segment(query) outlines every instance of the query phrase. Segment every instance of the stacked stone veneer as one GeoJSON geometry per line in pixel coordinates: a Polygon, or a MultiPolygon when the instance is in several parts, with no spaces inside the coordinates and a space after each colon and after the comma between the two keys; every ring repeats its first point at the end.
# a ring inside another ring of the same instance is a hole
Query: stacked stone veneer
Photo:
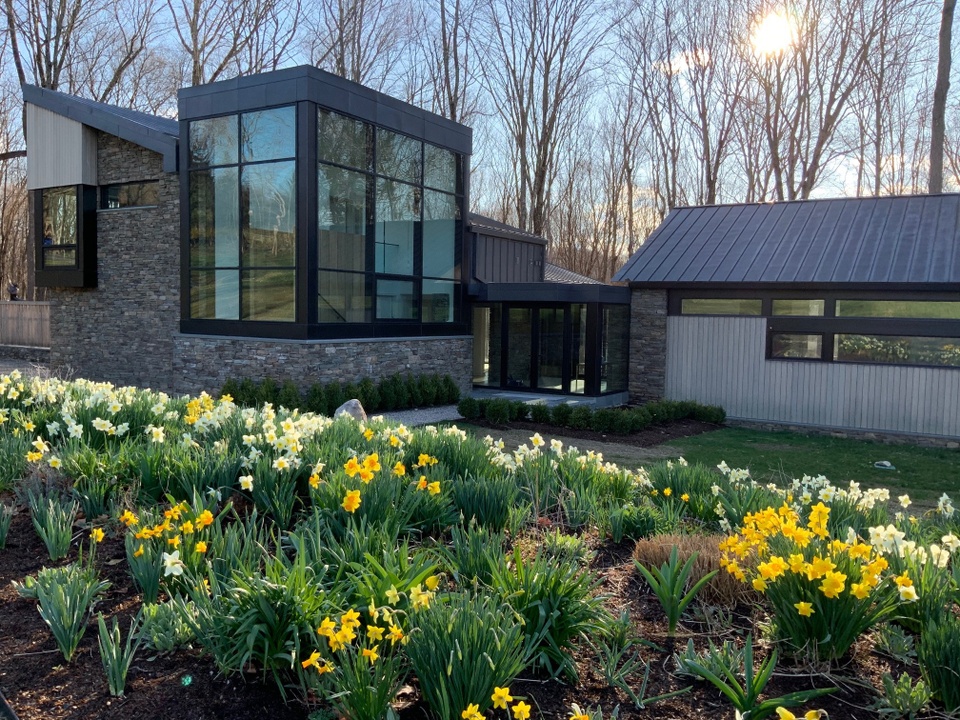
{"type": "Polygon", "coordinates": [[[98,280],[96,289],[52,288],[50,363],[54,372],[122,384],[170,388],[174,333],[178,331],[179,308],[179,181],[176,173],[163,173],[161,155],[103,132],[98,134],[98,179],[99,185],[159,179],[158,203],[157,207],[99,211],[97,217],[98,280]]]}
{"type": "Polygon", "coordinates": [[[667,294],[665,290],[635,289],[631,293],[629,393],[631,402],[637,403],[663,399],[665,390],[667,311],[667,294]]]}
{"type": "Polygon", "coordinates": [[[98,134],[98,178],[100,185],[158,179],[160,184],[157,207],[99,211],[97,218],[98,287],[92,289],[52,288],[50,366],[58,374],[177,392],[218,391],[227,378],[294,380],[303,390],[315,382],[358,381],[366,376],[377,379],[396,373],[438,373],[451,375],[464,393],[470,390],[472,337],[317,341],[291,341],[180,335],[180,234],[179,181],[177,173],[163,173],[161,155],[105,133],[98,134]]]}
{"type": "Polygon", "coordinates": [[[406,374],[437,373],[451,375],[464,394],[470,390],[472,337],[410,338],[363,340],[286,341],[187,335],[182,334],[175,337],[174,373],[176,380],[174,389],[180,392],[194,392],[200,389],[219,389],[228,378],[272,378],[282,382],[292,380],[303,390],[316,382],[355,382],[367,377],[378,379],[397,373],[406,374]]]}

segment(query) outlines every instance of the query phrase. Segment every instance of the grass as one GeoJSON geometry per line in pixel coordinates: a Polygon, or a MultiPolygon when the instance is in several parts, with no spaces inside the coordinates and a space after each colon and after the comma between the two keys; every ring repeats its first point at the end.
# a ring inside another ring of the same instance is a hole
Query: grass
{"type": "Polygon", "coordinates": [[[672,441],[668,444],[691,463],[698,462],[712,467],[724,460],[731,467],[749,468],[755,480],[780,482],[805,475],[823,474],[837,486],[844,486],[850,481],[860,482],[864,487],[886,487],[896,494],[907,492],[913,501],[923,506],[933,506],[944,491],[956,499],[960,494],[960,449],[928,448],[906,445],[888,445],[867,441],[820,436],[808,436],[785,432],[768,432],[734,428],[726,428],[696,436],[672,441]],[[888,460],[896,470],[882,470],[874,467],[874,462],[888,460]]]}

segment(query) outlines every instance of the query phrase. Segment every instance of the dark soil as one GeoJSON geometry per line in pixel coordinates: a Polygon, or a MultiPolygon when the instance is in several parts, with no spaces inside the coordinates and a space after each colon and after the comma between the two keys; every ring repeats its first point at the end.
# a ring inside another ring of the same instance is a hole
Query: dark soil
{"type": "MultiPolygon", "coordinates": [[[[45,548],[33,529],[25,511],[15,516],[5,551],[0,549],[0,690],[21,720],[120,718],[142,720],[305,719],[312,709],[293,704],[286,707],[274,687],[260,684],[256,678],[220,677],[212,661],[197,651],[185,651],[158,657],[142,650],[133,662],[125,699],[113,699],[109,695],[97,648],[95,619],[91,621],[73,663],[65,663],[34,602],[20,598],[11,583],[39,570],[47,561],[45,548]]],[[[662,611],[632,567],[632,543],[601,544],[594,538],[596,554],[591,567],[600,577],[610,610],[616,615],[628,608],[638,634],[655,645],[641,648],[641,657],[651,665],[646,697],[694,686],[690,692],[638,710],[623,693],[611,687],[600,674],[592,651],[585,645],[579,651],[580,685],[575,686],[530,677],[518,679],[510,687],[515,698],[523,696],[546,718],[567,719],[574,701],[582,707],[601,705],[608,714],[619,704],[621,719],[732,720],[733,709],[712,686],[672,675],[671,640],[666,637],[662,611]]],[[[869,708],[881,673],[891,669],[890,662],[871,652],[868,643],[862,643],[845,665],[826,674],[781,663],[767,690],[774,695],[839,682],[844,689],[815,703],[835,720],[875,720],[880,716],[869,708]]],[[[126,570],[122,541],[108,536],[98,551],[97,562],[102,576],[113,584],[96,610],[120,618],[124,633],[141,600],[126,570]]],[[[680,647],[691,637],[699,650],[710,636],[719,641],[754,626],[756,609],[744,605],[730,612],[728,621],[714,626],[688,620],[675,644],[680,647]]],[[[401,720],[427,720],[430,716],[420,697],[413,679],[397,699],[401,720]]],[[[639,693],[643,676],[631,678],[631,686],[639,693]]],[[[487,717],[504,718],[502,711],[487,717]]]]}
{"type": "Polygon", "coordinates": [[[548,424],[525,421],[514,421],[505,426],[493,424],[481,419],[468,421],[474,425],[495,430],[511,429],[534,433],[538,432],[543,436],[559,436],[598,443],[614,443],[644,447],[652,447],[674,440],[717,430],[722,426],[691,419],[683,419],[655,426],[630,434],[601,433],[590,430],[580,430],[548,424]]]}

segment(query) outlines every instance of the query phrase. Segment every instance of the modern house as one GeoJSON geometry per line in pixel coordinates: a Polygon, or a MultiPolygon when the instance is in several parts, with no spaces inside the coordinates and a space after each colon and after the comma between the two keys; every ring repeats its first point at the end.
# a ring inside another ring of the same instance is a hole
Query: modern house
{"type": "Polygon", "coordinates": [[[292,380],[306,387],[316,381],[352,381],[397,373],[450,373],[465,391],[475,382],[489,388],[626,398],[629,290],[568,279],[550,283],[543,239],[468,212],[471,129],[312,67],[300,67],[180,90],[178,120],[152,116],[25,85],[29,174],[37,286],[50,288],[53,367],[87,377],[178,391],[218,388],[228,378],[292,380]]]}
{"type": "Polygon", "coordinates": [[[854,198],[675,209],[613,279],[628,283],[632,292],[630,393],[633,398],[668,397],[722,405],[730,417],[761,422],[960,438],[960,195],[854,198]]]}

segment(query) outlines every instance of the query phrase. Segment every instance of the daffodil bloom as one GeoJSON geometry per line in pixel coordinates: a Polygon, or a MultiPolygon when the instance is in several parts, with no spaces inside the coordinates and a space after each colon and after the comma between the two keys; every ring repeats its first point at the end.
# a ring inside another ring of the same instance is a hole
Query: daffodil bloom
{"type": "Polygon", "coordinates": [[[589,715],[579,712],[573,712],[568,720],[590,720],[589,715]]]}
{"type": "Polygon", "coordinates": [[[94,528],[90,534],[91,538],[94,543],[99,543],[103,541],[105,536],[104,531],[100,528],[94,528]]]}
{"type": "Polygon", "coordinates": [[[436,495],[440,493],[440,484],[438,480],[433,482],[429,483],[427,487],[429,494],[436,495]]]}
{"type": "Polygon", "coordinates": [[[208,547],[206,541],[198,541],[195,546],[195,552],[199,554],[206,554],[208,547]]]}
{"type": "Polygon", "coordinates": [[[394,465],[393,472],[394,475],[400,477],[406,474],[406,469],[402,462],[398,462],[394,465]]]}
{"type": "Polygon", "coordinates": [[[429,607],[429,603],[433,596],[433,592],[421,590],[422,589],[419,583],[410,590],[410,597],[413,607],[416,608],[421,606],[425,608],[429,607]]]}
{"type": "Polygon", "coordinates": [[[399,594],[395,586],[391,586],[389,590],[386,591],[385,596],[389,603],[394,606],[398,604],[400,600],[399,594]]]}
{"type": "Polygon", "coordinates": [[[901,601],[906,602],[912,602],[917,601],[919,597],[913,585],[901,586],[899,589],[899,593],[901,601]]]}
{"type": "Polygon", "coordinates": [[[668,487],[663,490],[663,494],[666,498],[667,497],[671,496],[672,492],[671,488],[668,487]]]}
{"type": "Polygon", "coordinates": [[[908,587],[913,585],[913,582],[906,572],[896,577],[895,576],[894,581],[898,587],[908,587]]]}
{"type": "Polygon", "coordinates": [[[521,701],[511,707],[514,720],[529,720],[530,716],[531,706],[522,701],[521,701]]]}
{"type": "Polygon", "coordinates": [[[363,648],[361,652],[363,657],[368,658],[372,664],[377,660],[379,656],[375,648],[363,648]]]}
{"type": "Polygon", "coordinates": [[[142,542],[132,555],[136,558],[141,557],[144,553],[144,547],[142,542]]]}
{"type": "Polygon", "coordinates": [[[512,702],[513,699],[509,691],[509,687],[495,687],[494,691],[491,697],[494,707],[505,710],[507,709],[507,703],[512,702]]]}
{"type": "Polygon", "coordinates": [[[374,478],[374,472],[366,468],[362,468],[359,474],[361,481],[367,484],[374,478]]]}
{"type": "Polygon", "coordinates": [[[315,489],[319,487],[320,483],[320,478],[318,474],[314,473],[309,476],[308,481],[311,487],[315,489]]]}
{"type": "Polygon", "coordinates": [[[353,477],[361,471],[361,467],[356,457],[355,456],[350,458],[344,466],[344,471],[349,477],[353,477]]]}
{"type": "Polygon", "coordinates": [[[690,498],[689,494],[684,492],[681,496],[681,500],[684,502],[689,502],[690,498]]]}
{"type": "Polygon", "coordinates": [[[368,441],[369,441],[373,438],[374,434],[373,430],[369,428],[367,428],[363,433],[364,438],[368,441]]]}
{"type": "Polygon", "coordinates": [[[815,612],[813,609],[812,603],[802,601],[795,604],[794,607],[797,608],[798,614],[804,617],[809,617],[815,612]]]}
{"type": "Polygon", "coordinates": [[[280,471],[286,470],[290,468],[290,463],[288,459],[284,457],[280,457],[275,460],[273,464],[273,468],[280,471]]]}
{"type": "Polygon", "coordinates": [[[337,624],[328,617],[325,617],[317,631],[318,634],[322,636],[331,637],[335,632],[337,624]]]}
{"type": "Polygon", "coordinates": [[[391,625],[389,629],[389,638],[394,645],[397,642],[404,640],[404,634],[401,629],[395,625],[391,625]]]}
{"type": "Polygon", "coordinates": [[[354,513],[359,508],[361,501],[359,489],[348,492],[344,498],[342,506],[348,513],[354,513]]]}
{"type": "Polygon", "coordinates": [[[194,526],[191,521],[187,520],[180,527],[180,531],[185,535],[191,535],[194,531],[194,526]]]}
{"type": "Polygon", "coordinates": [[[301,664],[302,668],[305,669],[312,666],[315,667],[319,667],[319,660],[321,655],[318,651],[314,651],[307,660],[302,661],[301,664]]]}
{"type": "Polygon", "coordinates": [[[367,625],[366,630],[367,638],[375,642],[379,642],[383,640],[385,630],[384,628],[372,625],[367,625]]]}
{"type": "Polygon", "coordinates": [[[360,626],[360,613],[353,609],[350,609],[340,617],[341,624],[345,627],[355,628],[360,626]]]}
{"type": "Polygon", "coordinates": [[[180,539],[179,535],[168,538],[167,543],[175,548],[179,547],[180,539]]]}
{"type": "Polygon", "coordinates": [[[201,528],[206,527],[212,524],[214,520],[212,513],[208,510],[204,510],[196,519],[196,525],[201,528]]]}
{"type": "Polygon", "coordinates": [[[417,486],[417,490],[424,490],[428,487],[428,482],[425,476],[420,476],[417,486]]]}
{"type": "Polygon", "coordinates": [[[820,588],[824,595],[829,598],[836,598],[844,589],[847,576],[845,574],[837,572],[829,572],[824,577],[823,581],[820,586],[820,588]]]}
{"type": "Polygon", "coordinates": [[[121,515],[119,519],[125,526],[130,527],[138,523],[138,517],[134,514],[128,509],[121,515]]]}
{"type": "Polygon", "coordinates": [[[428,590],[432,591],[436,590],[439,584],[440,579],[439,575],[433,575],[426,578],[425,583],[428,590]]]}
{"type": "Polygon", "coordinates": [[[363,464],[364,468],[372,472],[379,472],[381,469],[378,453],[372,453],[366,457],[363,464]]]}
{"type": "Polygon", "coordinates": [[[254,479],[252,475],[244,475],[239,478],[239,483],[242,490],[249,492],[253,490],[254,479]]]}
{"type": "Polygon", "coordinates": [[[466,710],[461,713],[462,720],[482,720],[483,716],[479,712],[479,704],[469,704],[466,710]]]}
{"type": "Polygon", "coordinates": [[[752,584],[753,588],[759,592],[764,592],[767,588],[767,584],[763,578],[759,577],[753,579],[752,584]]]}
{"type": "Polygon", "coordinates": [[[174,575],[175,576],[179,576],[183,574],[184,564],[180,559],[179,554],[179,550],[172,553],[163,552],[162,557],[164,568],[164,576],[174,575]]]}

